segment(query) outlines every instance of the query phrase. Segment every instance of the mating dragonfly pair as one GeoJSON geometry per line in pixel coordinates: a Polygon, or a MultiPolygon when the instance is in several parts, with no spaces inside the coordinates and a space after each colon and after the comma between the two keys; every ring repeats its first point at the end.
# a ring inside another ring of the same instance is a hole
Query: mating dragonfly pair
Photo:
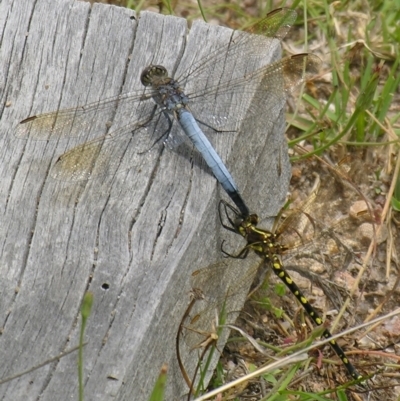
{"type": "MultiPolygon", "coordinates": [[[[288,93],[294,88],[318,72],[321,62],[314,54],[299,54],[249,71],[249,60],[255,60],[268,52],[272,45],[272,38],[282,40],[297,17],[295,10],[283,8],[274,11],[251,28],[250,32],[235,32],[228,49],[224,46],[210,53],[206,58],[195,64],[180,77],[170,77],[163,66],[150,65],[143,70],[141,79],[144,89],[124,94],[80,107],[29,117],[18,125],[15,136],[22,139],[45,140],[56,140],[84,136],[88,127],[99,124],[98,119],[102,112],[126,105],[136,116],[127,116],[129,122],[122,127],[78,146],[60,156],[50,172],[54,179],[69,181],[85,180],[114,173],[132,167],[151,150],[159,151],[177,123],[204,159],[222,186],[240,211],[231,208],[240,219],[236,221],[230,220],[230,229],[242,235],[249,242],[242,257],[252,250],[267,262],[271,262],[274,270],[299,300],[316,324],[321,325],[322,321],[287,273],[283,269],[278,256],[286,249],[278,246],[278,235],[257,228],[257,219],[255,215],[251,215],[232,176],[204,133],[211,135],[220,132],[234,132],[246,125],[246,120],[263,115],[272,115],[283,107],[288,93]],[[226,118],[227,109],[234,106],[238,111],[243,103],[249,106],[232,121],[226,118]],[[211,111],[206,107],[211,100],[218,105],[218,109],[211,111]],[[184,90],[192,85],[198,89],[190,93],[184,90]],[[207,82],[219,82],[214,88],[207,82]],[[235,94],[241,94],[240,100],[235,94]]],[[[360,377],[337,344],[332,340],[331,345],[342,360],[353,378],[360,377]]],[[[323,336],[330,337],[329,331],[325,330],[323,336]]]]}

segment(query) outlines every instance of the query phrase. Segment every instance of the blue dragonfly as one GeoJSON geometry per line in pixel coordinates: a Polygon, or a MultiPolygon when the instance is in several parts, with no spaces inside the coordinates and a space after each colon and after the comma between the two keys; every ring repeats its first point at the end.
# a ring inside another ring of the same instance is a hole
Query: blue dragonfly
{"type": "Polygon", "coordinates": [[[52,168],[50,173],[53,178],[65,181],[77,181],[110,174],[130,168],[143,162],[143,156],[156,149],[160,150],[161,145],[179,141],[179,130],[173,129],[176,122],[192,142],[224,189],[244,216],[249,216],[249,209],[245,203],[234,180],[220,157],[203,131],[207,132],[209,136],[219,132],[236,132],[243,122],[260,115],[270,116],[279,112],[286,100],[286,94],[319,70],[320,59],[312,54],[300,54],[251,70],[249,65],[262,59],[274,42],[266,37],[282,40],[297,17],[295,10],[283,8],[273,11],[246,32],[238,31],[233,34],[230,44],[212,51],[200,61],[195,63],[178,78],[171,77],[163,66],[151,65],[142,70],[141,79],[144,89],[123,94],[82,106],[28,117],[19,123],[14,134],[17,138],[39,140],[56,140],[86,136],[88,131],[103,130],[111,125],[102,114],[122,107],[130,112],[123,119],[129,123],[75,147],[61,155],[52,168]],[[246,110],[243,115],[235,113],[235,118],[227,118],[228,108],[246,110]],[[186,87],[194,87],[193,92],[183,91],[186,87]],[[210,86],[209,82],[218,82],[217,86],[210,86]],[[209,111],[209,103],[217,105],[209,111]],[[171,132],[175,135],[171,141],[171,132]]]}

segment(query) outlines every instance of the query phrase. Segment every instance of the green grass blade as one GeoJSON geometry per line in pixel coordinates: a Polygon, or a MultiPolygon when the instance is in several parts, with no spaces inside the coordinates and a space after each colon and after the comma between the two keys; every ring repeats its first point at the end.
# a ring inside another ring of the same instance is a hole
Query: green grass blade
{"type": "Polygon", "coordinates": [[[84,397],[83,386],[83,354],[84,338],[84,334],[87,322],[90,315],[93,302],[93,293],[87,292],[84,296],[81,311],[82,322],[81,325],[79,342],[78,361],[78,370],[79,392],[79,401],[83,401],[84,397]]]}
{"type": "Polygon", "coordinates": [[[150,396],[149,401],[162,401],[164,400],[165,392],[165,388],[167,377],[167,366],[166,364],[162,366],[159,376],[156,382],[151,395],[150,396]]]}

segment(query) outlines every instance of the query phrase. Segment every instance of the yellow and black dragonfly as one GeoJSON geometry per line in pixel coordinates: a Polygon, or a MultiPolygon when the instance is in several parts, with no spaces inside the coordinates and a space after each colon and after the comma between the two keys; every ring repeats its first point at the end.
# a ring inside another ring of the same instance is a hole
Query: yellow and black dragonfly
{"type": "MultiPolygon", "coordinates": [[[[246,239],[247,244],[238,255],[233,256],[236,258],[243,258],[247,257],[249,252],[252,250],[267,263],[271,265],[274,272],[298,300],[312,319],[316,325],[320,326],[324,323],[323,319],[318,314],[289,274],[285,270],[279,257],[290,249],[280,241],[281,232],[271,232],[258,227],[259,219],[255,213],[243,219],[234,207],[225,202],[221,202],[230,225],[229,226],[224,224],[224,228],[240,234],[246,239]],[[228,216],[228,209],[235,214],[235,221],[228,216]]],[[[360,379],[362,377],[353,366],[342,349],[335,340],[331,340],[330,344],[335,352],[343,362],[350,376],[354,379],[360,379]]],[[[321,335],[327,339],[333,336],[326,328],[321,335]]]]}
{"type": "MultiPolygon", "coordinates": [[[[242,249],[233,254],[222,249],[226,256],[233,256],[235,261],[239,262],[232,267],[227,261],[222,261],[203,269],[195,271],[192,276],[192,299],[180,326],[177,338],[177,351],[181,345],[183,336],[189,338],[190,343],[186,342],[190,348],[202,348],[200,359],[204,358],[207,349],[218,343],[219,337],[213,327],[217,327],[216,311],[224,310],[223,316],[227,318],[224,324],[231,324],[238,314],[240,301],[234,302],[236,295],[242,300],[247,294],[257,272],[271,266],[273,271],[297,299],[316,325],[321,326],[325,323],[282,265],[291,270],[293,265],[302,264],[304,269],[314,259],[327,259],[338,267],[350,262],[350,258],[357,260],[351,244],[347,242],[342,234],[347,233],[354,237],[353,231],[358,229],[359,223],[350,217],[334,215],[335,227],[326,227],[321,220],[321,213],[326,213],[326,207],[316,205],[316,199],[328,200],[334,204],[336,198],[346,199],[348,205],[349,201],[338,189],[338,181],[344,181],[339,177],[334,177],[330,173],[330,180],[324,178],[326,189],[321,189],[317,186],[299,208],[289,212],[285,218],[279,217],[270,231],[258,227],[259,219],[255,214],[244,217],[233,207],[225,201],[221,201],[219,210],[222,226],[229,231],[242,236],[248,242],[242,249]],[[224,275],[236,278],[234,284],[224,288],[224,275]],[[263,262],[255,261],[255,255],[261,258],[263,262]],[[300,258],[306,259],[304,263],[299,262],[300,258]],[[240,262],[246,263],[240,268],[240,262]],[[237,311],[230,316],[230,311],[237,311]]],[[[362,375],[356,369],[336,341],[332,340],[330,344],[343,363],[352,379],[361,379],[362,375]]],[[[181,356],[178,351],[178,359],[189,387],[193,385],[184,368],[181,356]]],[[[321,335],[328,339],[332,335],[326,327],[321,335]]],[[[339,206],[337,212],[342,213],[339,206]]],[[[336,309],[341,305],[335,304],[336,309]]],[[[331,214],[335,213],[332,209],[331,214]]]]}

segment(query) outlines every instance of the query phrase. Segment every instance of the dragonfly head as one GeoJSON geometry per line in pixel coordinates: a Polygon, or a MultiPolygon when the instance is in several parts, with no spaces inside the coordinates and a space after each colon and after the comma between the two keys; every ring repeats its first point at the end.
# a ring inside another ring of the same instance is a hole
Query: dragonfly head
{"type": "Polygon", "coordinates": [[[166,83],[166,79],[170,79],[168,77],[168,73],[165,67],[164,67],[160,65],[149,65],[149,66],[145,68],[142,72],[141,77],[141,83],[145,86],[155,86],[159,85],[164,84],[166,83]]]}

